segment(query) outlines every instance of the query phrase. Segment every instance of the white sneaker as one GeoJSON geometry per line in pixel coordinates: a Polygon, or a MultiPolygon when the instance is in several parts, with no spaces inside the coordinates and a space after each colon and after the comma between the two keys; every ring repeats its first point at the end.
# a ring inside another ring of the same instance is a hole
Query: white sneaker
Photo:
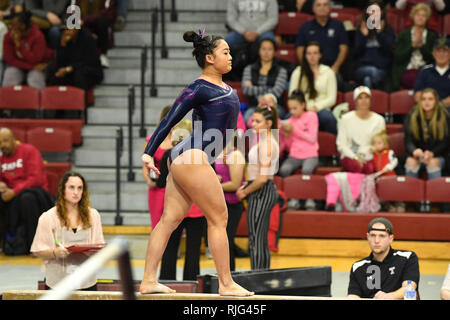
{"type": "Polygon", "coordinates": [[[307,199],[305,202],[305,209],[308,210],[315,210],[315,201],[311,199],[307,199]]]}
{"type": "Polygon", "coordinates": [[[100,60],[102,67],[107,68],[111,67],[110,66],[109,60],[106,55],[102,54],[101,56],[100,54],[100,60]]]}

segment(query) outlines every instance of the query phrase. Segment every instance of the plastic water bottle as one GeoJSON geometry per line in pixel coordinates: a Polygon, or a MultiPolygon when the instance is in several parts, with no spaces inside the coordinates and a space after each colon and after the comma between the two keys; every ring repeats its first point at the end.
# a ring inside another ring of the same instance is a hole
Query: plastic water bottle
{"type": "Polygon", "coordinates": [[[412,284],[412,281],[410,280],[408,280],[404,292],[404,300],[416,300],[416,292],[412,284]]]}

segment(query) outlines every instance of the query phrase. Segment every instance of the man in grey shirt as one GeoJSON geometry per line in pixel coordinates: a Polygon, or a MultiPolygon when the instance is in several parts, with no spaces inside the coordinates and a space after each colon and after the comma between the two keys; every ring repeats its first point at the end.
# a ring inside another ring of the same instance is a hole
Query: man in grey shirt
{"type": "Polygon", "coordinates": [[[46,20],[50,23],[50,28],[46,30],[43,30],[47,37],[50,45],[52,49],[56,49],[57,46],[60,40],[61,34],[60,27],[64,22],[64,18],[66,15],[66,11],[71,2],[70,0],[25,0],[25,7],[36,17],[46,20]]]}
{"type": "Polygon", "coordinates": [[[241,44],[257,42],[267,38],[275,39],[273,31],[278,22],[278,4],[277,0],[229,0],[227,10],[227,24],[232,30],[226,37],[225,39],[231,48],[241,44]]]}

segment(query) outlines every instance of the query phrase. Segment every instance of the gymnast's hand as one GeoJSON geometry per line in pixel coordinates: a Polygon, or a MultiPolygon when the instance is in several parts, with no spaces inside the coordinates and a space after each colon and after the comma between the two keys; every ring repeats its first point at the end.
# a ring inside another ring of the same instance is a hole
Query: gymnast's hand
{"type": "Polygon", "coordinates": [[[150,170],[152,170],[158,175],[160,175],[160,172],[156,166],[155,166],[153,158],[147,154],[143,154],[141,159],[142,159],[144,166],[150,170]]]}

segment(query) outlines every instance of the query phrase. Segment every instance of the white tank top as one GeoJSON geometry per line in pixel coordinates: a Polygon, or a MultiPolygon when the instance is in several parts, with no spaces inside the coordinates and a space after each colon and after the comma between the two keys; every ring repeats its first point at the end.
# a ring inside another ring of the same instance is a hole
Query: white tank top
{"type": "Polygon", "coordinates": [[[260,175],[268,175],[269,179],[273,179],[273,175],[276,174],[279,168],[279,145],[275,138],[271,136],[270,140],[260,138],[260,141],[251,148],[248,155],[249,163],[247,169],[247,178],[250,182],[254,180],[260,175]],[[270,160],[270,167],[261,168],[261,164],[267,164],[270,160]],[[268,152],[268,148],[271,148],[271,156],[269,159],[268,152]]]}

